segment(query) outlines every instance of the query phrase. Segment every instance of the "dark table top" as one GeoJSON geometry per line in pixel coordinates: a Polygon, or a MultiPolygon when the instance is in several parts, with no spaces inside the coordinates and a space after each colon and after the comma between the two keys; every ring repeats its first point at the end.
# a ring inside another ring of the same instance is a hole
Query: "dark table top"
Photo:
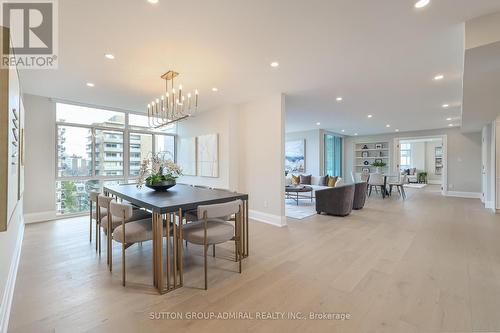
{"type": "Polygon", "coordinates": [[[289,186],[285,186],[285,192],[310,192],[314,189],[310,186],[306,185],[287,185],[289,186]]]}
{"type": "Polygon", "coordinates": [[[135,184],[125,184],[127,185],[106,186],[103,190],[122,198],[137,206],[145,208],[158,213],[163,213],[177,211],[178,209],[187,210],[196,209],[198,205],[203,205],[221,203],[239,199],[244,200],[248,200],[248,194],[244,194],[221,190],[198,188],[183,184],[178,184],[164,192],[158,192],[146,187],[137,188],[135,184]]]}

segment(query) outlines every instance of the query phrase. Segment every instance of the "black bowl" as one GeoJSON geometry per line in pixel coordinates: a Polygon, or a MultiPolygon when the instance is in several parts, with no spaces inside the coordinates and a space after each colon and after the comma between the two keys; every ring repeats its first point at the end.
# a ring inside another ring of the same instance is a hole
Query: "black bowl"
{"type": "Polygon", "coordinates": [[[151,185],[146,183],[145,186],[152,189],[156,191],[166,191],[170,188],[176,185],[176,181],[174,180],[170,181],[164,181],[156,183],[151,185]]]}

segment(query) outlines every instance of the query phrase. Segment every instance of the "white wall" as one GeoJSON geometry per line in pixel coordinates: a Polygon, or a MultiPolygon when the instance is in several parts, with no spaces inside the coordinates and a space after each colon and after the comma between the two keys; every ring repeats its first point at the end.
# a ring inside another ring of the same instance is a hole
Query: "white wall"
{"type": "Polygon", "coordinates": [[[374,141],[393,141],[395,137],[406,138],[410,138],[443,135],[447,135],[448,171],[448,191],[461,192],[470,192],[478,195],[481,191],[481,133],[462,133],[459,128],[418,131],[368,136],[346,137],[345,142],[345,162],[347,174],[351,173],[353,161],[353,147],[355,142],[374,141]]]}
{"type": "Polygon", "coordinates": [[[321,175],[321,170],[320,166],[321,160],[320,152],[321,148],[320,143],[321,130],[310,130],[308,131],[290,132],[285,134],[285,141],[292,141],[301,139],[305,139],[306,144],[305,145],[305,174],[311,174],[317,176],[321,175]]]}
{"type": "Polygon", "coordinates": [[[239,106],[240,149],[239,162],[239,189],[249,195],[250,216],[254,218],[282,226],[286,224],[284,213],[284,140],[285,136],[284,129],[284,97],[282,93],[239,106]]]}
{"type": "Polygon", "coordinates": [[[186,121],[179,123],[177,127],[177,134],[179,139],[194,137],[207,134],[213,134],[217,133],[219,136],[219,177],[215,178],[194,176],[181,176],[178,181],[190,184],[194,184],[203,185],[220,188],[236,189],[237,185],[234,174],[231,176],[231,164],[238,158],[233,155],[238,152],[231,149],[231,145],[234,141],[235,132],[233,127],[237,125],[235,120],[238,114],[237,106],[230,106],[202,113],[186,121]]]}
{"type": "Polygon", "coordinates": [[[48,220],[56,217],[55,178],[55,103],[48,98],[34,95],[24,94],[24,100],[26,111],[26,123],[25,127],[26,145],[25,182],[24,207],[24,212],[27,223],[31,220],[48,220]]]}
{"type": "Polygon", "coordinates": [[[416,170],[422,171],[426,170],[426,157],[425,142],[415,142],[411,143],[411,161],[412,167],[418,169],[416,170]]]}
{"type": "Polygon", "coordinates": [[[7,227],[7,231],[3,232],[0,232],[0,295],[1,299],[0,310],[0,332],[7,332],[8,321],[9,317],[17,271],[21,250],[22,240],[24,231],[23,214],[23,199],[21,199],[13,213],[7,227]]]}

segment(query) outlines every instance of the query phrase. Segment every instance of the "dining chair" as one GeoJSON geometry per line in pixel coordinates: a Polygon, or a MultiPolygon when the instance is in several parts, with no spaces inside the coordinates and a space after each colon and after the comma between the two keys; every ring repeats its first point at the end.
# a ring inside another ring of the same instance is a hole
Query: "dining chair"
{"type": "MultiPolygon", "coordinates": [[[[109,234],[112,234],[115,228],[116,228],[121,224],[123,219],[121,215],[112,216],[112,214],[108,214],[108,215],[102,218],[100,225],[102,230],[106,237],[107,250],[108,254],[108,263],[110,271],[112,271],[112,236],[109,234]],[[111,233],[107,232],[109,227],[111,228],[111,233]],[[111,223],[107,223],[109,218],[111,223]]],[[[125,222],[126,223],[146,219],[151,219],[151,213],[141,209],[134,209],[134,206],[127,202],[121,202],[122,205],[131,206],[132,212],[125,222]]],[[[109,197],[105,197],[108,202],[108,207],[113,198],[109,197]]]]}
{"type": "MultiPolygon", "coordinates": [[[[122,285],[125,286],[126,282],[126,273],[125,250],[135,243],[140,243],[146,241],[152,240],[153,235],[152,228],[152,221],[151,217],[138,220],[132,220],[134,213],[133,207],[129,204],[118,203],[114,199],[110,203],[110,216],[112,225],[118,224],[117,225],[112,232],[111,239],[122,244],[122,285]]],[[[110,253],[110,268],[112,265],[112,246],[109,247],[110,253]]],[[[167,235],[165,228],[163,236],[167,235]]]]}
{"type": "Polygon", "coordinates": [[[389,182],[389,191],[390,195],[392,192],[392,188],[395,186],[397,187],[398,191],[398,192],[403,199],[404,201],[406,198],[406,194],[404,188],[404,184],[408,183],[407,182],[407,175],[405,174],[401,174],[403,175],[400,175],[398,180],[389,182]]]}
{"type": "Polygon", "coordinates": [[[354,171],[351,171],[351,179],[353,183],[356,183],[356,175],[354,171]]]}
{"type": "Polygon", "coordinates": [[[241,239],[242,208],[243,202],[239,200],[218,204],[198,206],[198,216],[202,216],[201,220],[187,224],[183,228],[183,238],[191,243],[203,246],[204,258],[204,272],[205,284],[204,288],[206,291],[208,287],[207,270],[207,256],[208,246],[227,242],[232,240],[236,241],[235,254],[239,267],[239,273],[241,273],[241,249],[240,245],[241,239]],[[236,214],[236,221],[234,227],[232,223],[219,219],[220,216],[228,216],[236,214]]]}
{"type": "Polygon", "coordinates": [[[109,205],[111,201],[114,198],[101,194],[99,194],[97,198],[97,207],[99,207],[98,232],[97,240],[98,246],[99,255],[101,255],[101,243],[102,239],[101,234],[101,228],[102,228],[104,227],[102,226],[107,224],[107,219],[109,215],[109,205]]]}
{"type": "Polygon", "coordinates": [[[360,178],[361,182],[368,182],[370,175],[368,172],[363,172],[360,174],[360,178]]]}
{"type": "Polygon", "coordinates": [[[372,189],[374,186],[376,191],[378,194],[378,187],[380,187],[383,199],[384,198],[385,198],[386,191],[385,186],[385,178],[383,174],[379,173],[371,173],[370,172],[368,181],[369,193],[368,195],[371,196],[372,189]]]}
{"type": "MultiPolygon", "coordinates": [[[[89,202],[90,210],[89,214],[90,222],[89,229],[90,227],[89,234],[89,238],[91,243],[92,241],[92,224],[94,219],[96,222],[95,234],[97,235],[95,236],[96,242],[96,252],[98,249],[98,240],[99,226],[100,214],[101,210],[97,208],[98,206],[98,197],[100,193],[97,191],[90,191],[89,194],[89,202]]],[[[106,212],[103,213],[106,214],[106,212]]]]}

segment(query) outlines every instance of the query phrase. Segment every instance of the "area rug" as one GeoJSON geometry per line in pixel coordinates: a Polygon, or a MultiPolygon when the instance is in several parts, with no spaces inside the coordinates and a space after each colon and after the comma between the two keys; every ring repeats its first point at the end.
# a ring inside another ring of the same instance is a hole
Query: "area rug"
{"type": "Polygon", "coordinates": [[[416,184],[410,183],[412,184],[405,184],[404,187],[412,188],[416,188],[419,189],[423,188],[427,186],[427,184],[416,184]]]}
{"type": "Polygon", "coordinates": [[[299,205],[297,206],[294,200],[287,199],[285,202],[285,216],[296,219],[302,219],[316,214],[315,207],[315,203],[307,202],[301,202],[299,199],[299,205]]]}

